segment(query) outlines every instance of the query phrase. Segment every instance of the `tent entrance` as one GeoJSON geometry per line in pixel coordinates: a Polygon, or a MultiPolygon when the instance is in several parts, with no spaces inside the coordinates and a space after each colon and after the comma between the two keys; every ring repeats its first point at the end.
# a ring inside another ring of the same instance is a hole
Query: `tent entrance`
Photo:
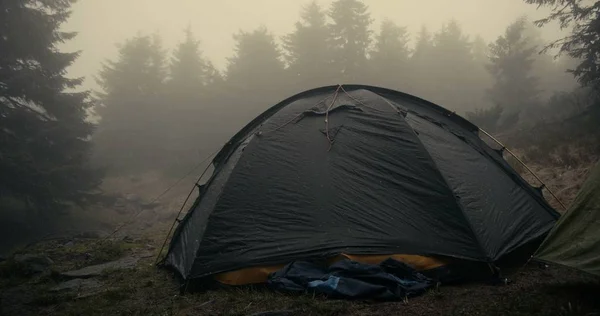
{"type": "MultiPolygon", "coordinates": [[[[329,265],[344,259],[348,259],[365,264],[377,265],[390,258],[404,263],[412,267],[418,271],[427,271],[445,266],[452,262],[450,259],[429,257],[427,256],[401,254],[385,255],[363,255],[341,254],[326,260],[329,265]]],[[[218,282],[227,285],[235,285],[233,286],[266,283],[268,279],[269,275],[285,267],[285,264],[278,265],[251,267],[217,274],[213,277],[218,282]]]]}

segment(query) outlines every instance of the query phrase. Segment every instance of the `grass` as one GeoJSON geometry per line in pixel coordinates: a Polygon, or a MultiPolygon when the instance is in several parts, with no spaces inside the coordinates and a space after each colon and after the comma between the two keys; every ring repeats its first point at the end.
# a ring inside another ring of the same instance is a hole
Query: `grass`
{"type": "MultiPolygon", "coordinates": [[[[136,268],[129,270],[108,270],[97,279],[105,285],[100,293],[86,297],[80,297],[75,293],[56,293],[47,291],[61,281],[48,274],[34,282],[33,278],[21,278],[9,285],[5,284],[0,290],[6,290],[16,286],[13,299],[20,302],[12,306],[6,315],[162,315],[245,315],[270,310],[288,310],[305,315],[344,315],[354,305],[340,301],[332,301],[308,295],[298,296],[285,295],[266,290],[233,288],[203,293],[191,293],[183,296],[179,295],[179,286],[171,273],[157,268],[153,265],[153,257],[142,259],[136,268]]],[[[120,242],[113,245],[108,244],[98,247],[92,247],[92,243],[84,242],[67,250],[58,250],[55,241],[38,246],[29,249],[45,252],[58,263],[61,260],[72,261],[59,263],[62,272],[69,267],[81,266],[84,262],[72,262],[86,260],[82,257],[73,255],[76,249],[92,252],[96,258],[113,259],[118,254],[137,249],[130,244],[120,242]]]]}
{"type": "Polygon", "coordinates": [[[46,255],[55,262],[52,270],[40,275],[29,275],[22,266],[10,259],[0,264],[0,314],[5,315],[147,315],[151,316],[222,315],[251,315],[255,313],[270,311],[289,311],[289,315],[428,315],[498,315],[600,316],[600,302],[596,299],[600,290],[600,281],[570,270],[554,266],[546,271],[533,264],[511,278],[516,282],[506,286],[494,286],[475,284],[460,286],[442,286],[433,288],[423,295],[406,301],[379,303],[356,301],[331,300],[310,295],[290,295],[257,288],[230,288],[201,293],[189,293],[182,296],[179,292],[179,285],[171,273],[157,268],[153,265],[155,257],[142,258],[133,270],[108,270],[96,279],[104,285],[93,296],[84,293],[52,292],[48,290],[63,281],[58,273],[116,259],[126,256],[147,253],[151,247],[155,255],[163,240],[159,234],[153,234],[149,238],[102,241],[97,239],[53,240],[40,243],[19,250],[14,253],[30,253],[46,255]]]}
{"type": "MultiPolygon", "coordinates": [[[[48,290],[63,281],[58,274],[62,272],[114,260],[126,256],[147,253],[150,247],[155,255],[163,241],[164,233],[169,227],[165,223],[165,227],[155,228],[148,238],[103,241],[96,239],[54,240],[39,243],[19,250],[14,253],[30,253],[46,255],[55,262],[52,270],[40,275],[30,275],[23,266],[10,259],[0,264],[0,315],[147,315],[151,316],[222,315],[251,315],[255,313],[270,311],[289,311],[290,315],[399,315],[500,315],[589,316],[600,315],[600,302],[596,296],[600,291],[600,281],[572,270],[556,267],[544,270],[533,264],[512,277],[513,283],[507,286],[493,286],[478,284],[471,284],[460,286],[442,286],[431,289],[424,295],[404,301],[383,303],[331,300],[310,295],[291,295],[255,288],[230,288],[201,293],[189,293],[182,296],[179,292],[179,285],[169,272],[158,269],[153,265],[154,257],[141,258],[134,270],[108,270],[96,279],[104,285],[93,296],[82,293],[56,293],[48,290]]],[[[554,175],[556,180],[548,183],[552,188],[557,183],[576,182],[583,178],[583,170],[556,170],[552,168],[552,174],[544,174],[544,179],[554,175]]],[[[578,190],[574,189],[558,193],[565,196],[578,190]]]]}
{"type": "MultiPolygon", "coordinates": [[[[417,315],[548,315],[553,316],[600,315],[600,303],[596,296],[600,291],[600,283],[596,280],[570,270],[556,267],[546,270],[533,265],[513,277],[514,283],[507,286],[493,286],[477,284],[435,287],[422,296],[399,302],[376,303],[364,301],[352,301],[333,300],[311,295],[293,295],[278,293],[261,288],[230,288],[201,293],[179,294],[179,286],[172,274],[153,265],[154,257],[142,258],[136,267],[130,270],[107,270],[98,279],[104,286],[93,294],[61,292],[49,292],[50,288],[63,281],[56,276],[58,272],[145,251],[146,240],[128,241],[117,241],[101,243],[93,240],[80,240],[67,247],[61,241],[51,241],[27,248],[27,253],[44,253],[56,262],[55,271],[37,276],[23,275],[9,283],[0,283],[1,314],[6,315],[161,315],[251,315],[255,313],[270,311],[289,311],[289,315],[392,315],[396,314],[417,315]]],[[[8,260],[0,265],[0,277],[5,279],[21,268],[8,260]]]]}
{"type": "Polygon", "coordinates": [[[67,270],[78,269],[86,266],[103,263],[115,260],[120,258],[133,249],[141,248],[143,241],[120,241],[96,239],[61,240],[59,239],[36,244],[29,247],[19,249],[14,252],[16,254],[41,254],[46,256],[53,260],[56,264],[55,268],[62,271],[67,270]]]}
{"type": "Polygon", "coordinates": [[[0,263],[0,289],[8,287],[17,285],[21,282],[27,277],[29,273],[24,265],[18,263],[12,258],[0,263]]]}

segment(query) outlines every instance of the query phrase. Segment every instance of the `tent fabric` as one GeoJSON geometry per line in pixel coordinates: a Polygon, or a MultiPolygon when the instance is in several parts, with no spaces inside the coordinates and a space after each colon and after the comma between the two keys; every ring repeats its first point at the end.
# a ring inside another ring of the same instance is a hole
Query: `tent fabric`
{"type": "Polygon", "coordinates": [[[251,122],[231,139],[213,160],[215,171],[206,184],[200,187],[200,195],[174,233],[164,264],[179,272],[185,280],[203,278],[240,269],[288,264],[295,261],[334,257],[343,253],[353,255],[386,255],[399,254],[454,258],[490,263],[509,255],[518,248],[544,237],[557,221],[558,213],[548,205],[540,193],[517,174],[496,150],[492,149],[479,138],[477,126],[437,105],[407,94],[382,88],[358,85],[320,87],[298,94],[274,106],[251,122]]]}
{"type": "Polygon", "coordinates": [[[537,259],[578,269],[595,275],[600,276],[600,161],[590,172],[574,201],[565,214],[557,222],[534,256],[537,259]]]}
{"type": "Polygon", "coordinates": [[[359,299],[398,300],[422,294],[433,285],[433,281],[401,262],[390,258],[378,265],[371,265],[345,259],[328,266],[322,263],[303,261],[292,262],[282,269],[270,275],[267,286],[275,290],[289,292],[308,292],[325,295],[331,298],[346,299],[359,299]]]}

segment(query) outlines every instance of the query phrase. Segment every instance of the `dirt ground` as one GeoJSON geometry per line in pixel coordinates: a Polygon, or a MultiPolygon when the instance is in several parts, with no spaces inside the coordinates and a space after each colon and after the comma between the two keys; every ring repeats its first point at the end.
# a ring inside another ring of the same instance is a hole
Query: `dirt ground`
{"type": "MultiPolygon", "coordinates": [[[[7,260],[0,262],[0,315],[229,315],[468,315],[551,315],[561,316],[580,315],[584,316],[600,315],[600,279],[560,266],[543,267],[536,263],[531,263],[509,278],[512,282],[506,285],[471,284],[456,286],[445,286],[404,302],[372,302],[331,300],[310,295],[295,296],[258,289],[225,289],[203,293],[180,295],[177,282],[172,273],[156,268],[153,264],[157,253],[189,187],[189,181],[182,183],[161,200],[156,208],[144,210],[138,207],[162,192],[164,187],[153,187],[166,181],[152,178],[134,181],[139,187],[132,186],[129,179],[108,180],[107,186],[126,195],[120,209],[87,211],[95,215],[88,221],[129,223],[108,241],[92,237],[64,238],[40,242],[21,249],[21,252],[39,254],[49,257],[54,263],[47,272],[35,275],[22,275],[20,268],[7,260]],[[65,281],[59,273],[121,258],[127,256],[140,257],[134,269],[106,271],[95,279],[103,284],[98,291],[91,293],[80,291],[54,292],[49,290],[65,281]],[[150,252],[153,256],[141,256],[150,252]]],[[[573,200],[590,167],[586,165],[571,168],[547,168],[531,165],[567,206],[573,200]]],[[[558,208],[556,202],[550,202],[558,208]]]]}
{"type": "Polygon", "coordinates": [[[334,300],[308,295],[292,295],[274,292],[263,289],[232,288],[200,293],[180,295],[177,282],[172,274],[153,265],[160,238],[148,239],[109,241],[100,243],[96,240],[57,240],[34,245],[23,251],[27,253],[43,253],[55,262],[50,272],[32,276],[20,275],[18,269],[4,262],[0,266],[0,315],[229,315],[464,315],[583,315],[587,316],[600,315],[600,280],[577,271],[557,266],[544,267],[533,262],[511,277],[508,285],[471,284],[456,286],[442,286],[405,302],[375,302],[334,300]],[[52,292],[51,288],[64,281],[60,276],[61,272],[126,256],[138,256],[149,251],[153,255],[142,257],[133,269],[107,271],[96,279],[103,284],[99,290],[90,294],[82,291],[52,292]],[[260,314],[266,312],[280,312],[269,314],[260,314]]]}

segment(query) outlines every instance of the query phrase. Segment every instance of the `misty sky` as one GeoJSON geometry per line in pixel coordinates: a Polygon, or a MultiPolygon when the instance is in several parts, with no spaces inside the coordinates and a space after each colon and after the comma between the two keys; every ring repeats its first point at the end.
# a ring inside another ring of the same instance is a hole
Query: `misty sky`
{"type": "MultiPolygon", "coordinates": [[[[250,30],[264,24],[277,36],[283,35],[293,30],[294,24],[298,19],[300,9],[308,0],[131,0],[80,0],[73,8],[73,14],[70,20],[65,26],[64,30],[79,32],[79,36],[65,46],[69,50],[83,50],[82,56],[70,70],[72,76],[88,76],[86,87],[94,86],[94,82],[89,76],[96,75],[102,61],[114,57],[117,49],[115,44],[135,35],[139,32],[158,32],[162,35],[166,47],[171,48],[182,38],[184,29],[190,24],[201,41],[204,53],[221,69],[226,65],[226,58],[231,56],[233,44],[232,34],[241,29],[250,30]]],[[[507,25],[521,15],[527,14],[532,19],[543,17],[547,11],[536,10],[536,6],[528,5],[521,0],[366,0],[377,28],[381,19],[388,18],[400,25],[407,26],[410,32],[414,35],[423,24],[436,31],[447,19],[456,18],[468,33],[481,35],[490,42],[502,33],[507,25]]],[[[543,31],[545,39],[554,39],[558,37],[558,29],[554,27],[546,27],[543,31]]],[[[319,0],[321,4],[328,5],[332,0],[319,0]]]]}

